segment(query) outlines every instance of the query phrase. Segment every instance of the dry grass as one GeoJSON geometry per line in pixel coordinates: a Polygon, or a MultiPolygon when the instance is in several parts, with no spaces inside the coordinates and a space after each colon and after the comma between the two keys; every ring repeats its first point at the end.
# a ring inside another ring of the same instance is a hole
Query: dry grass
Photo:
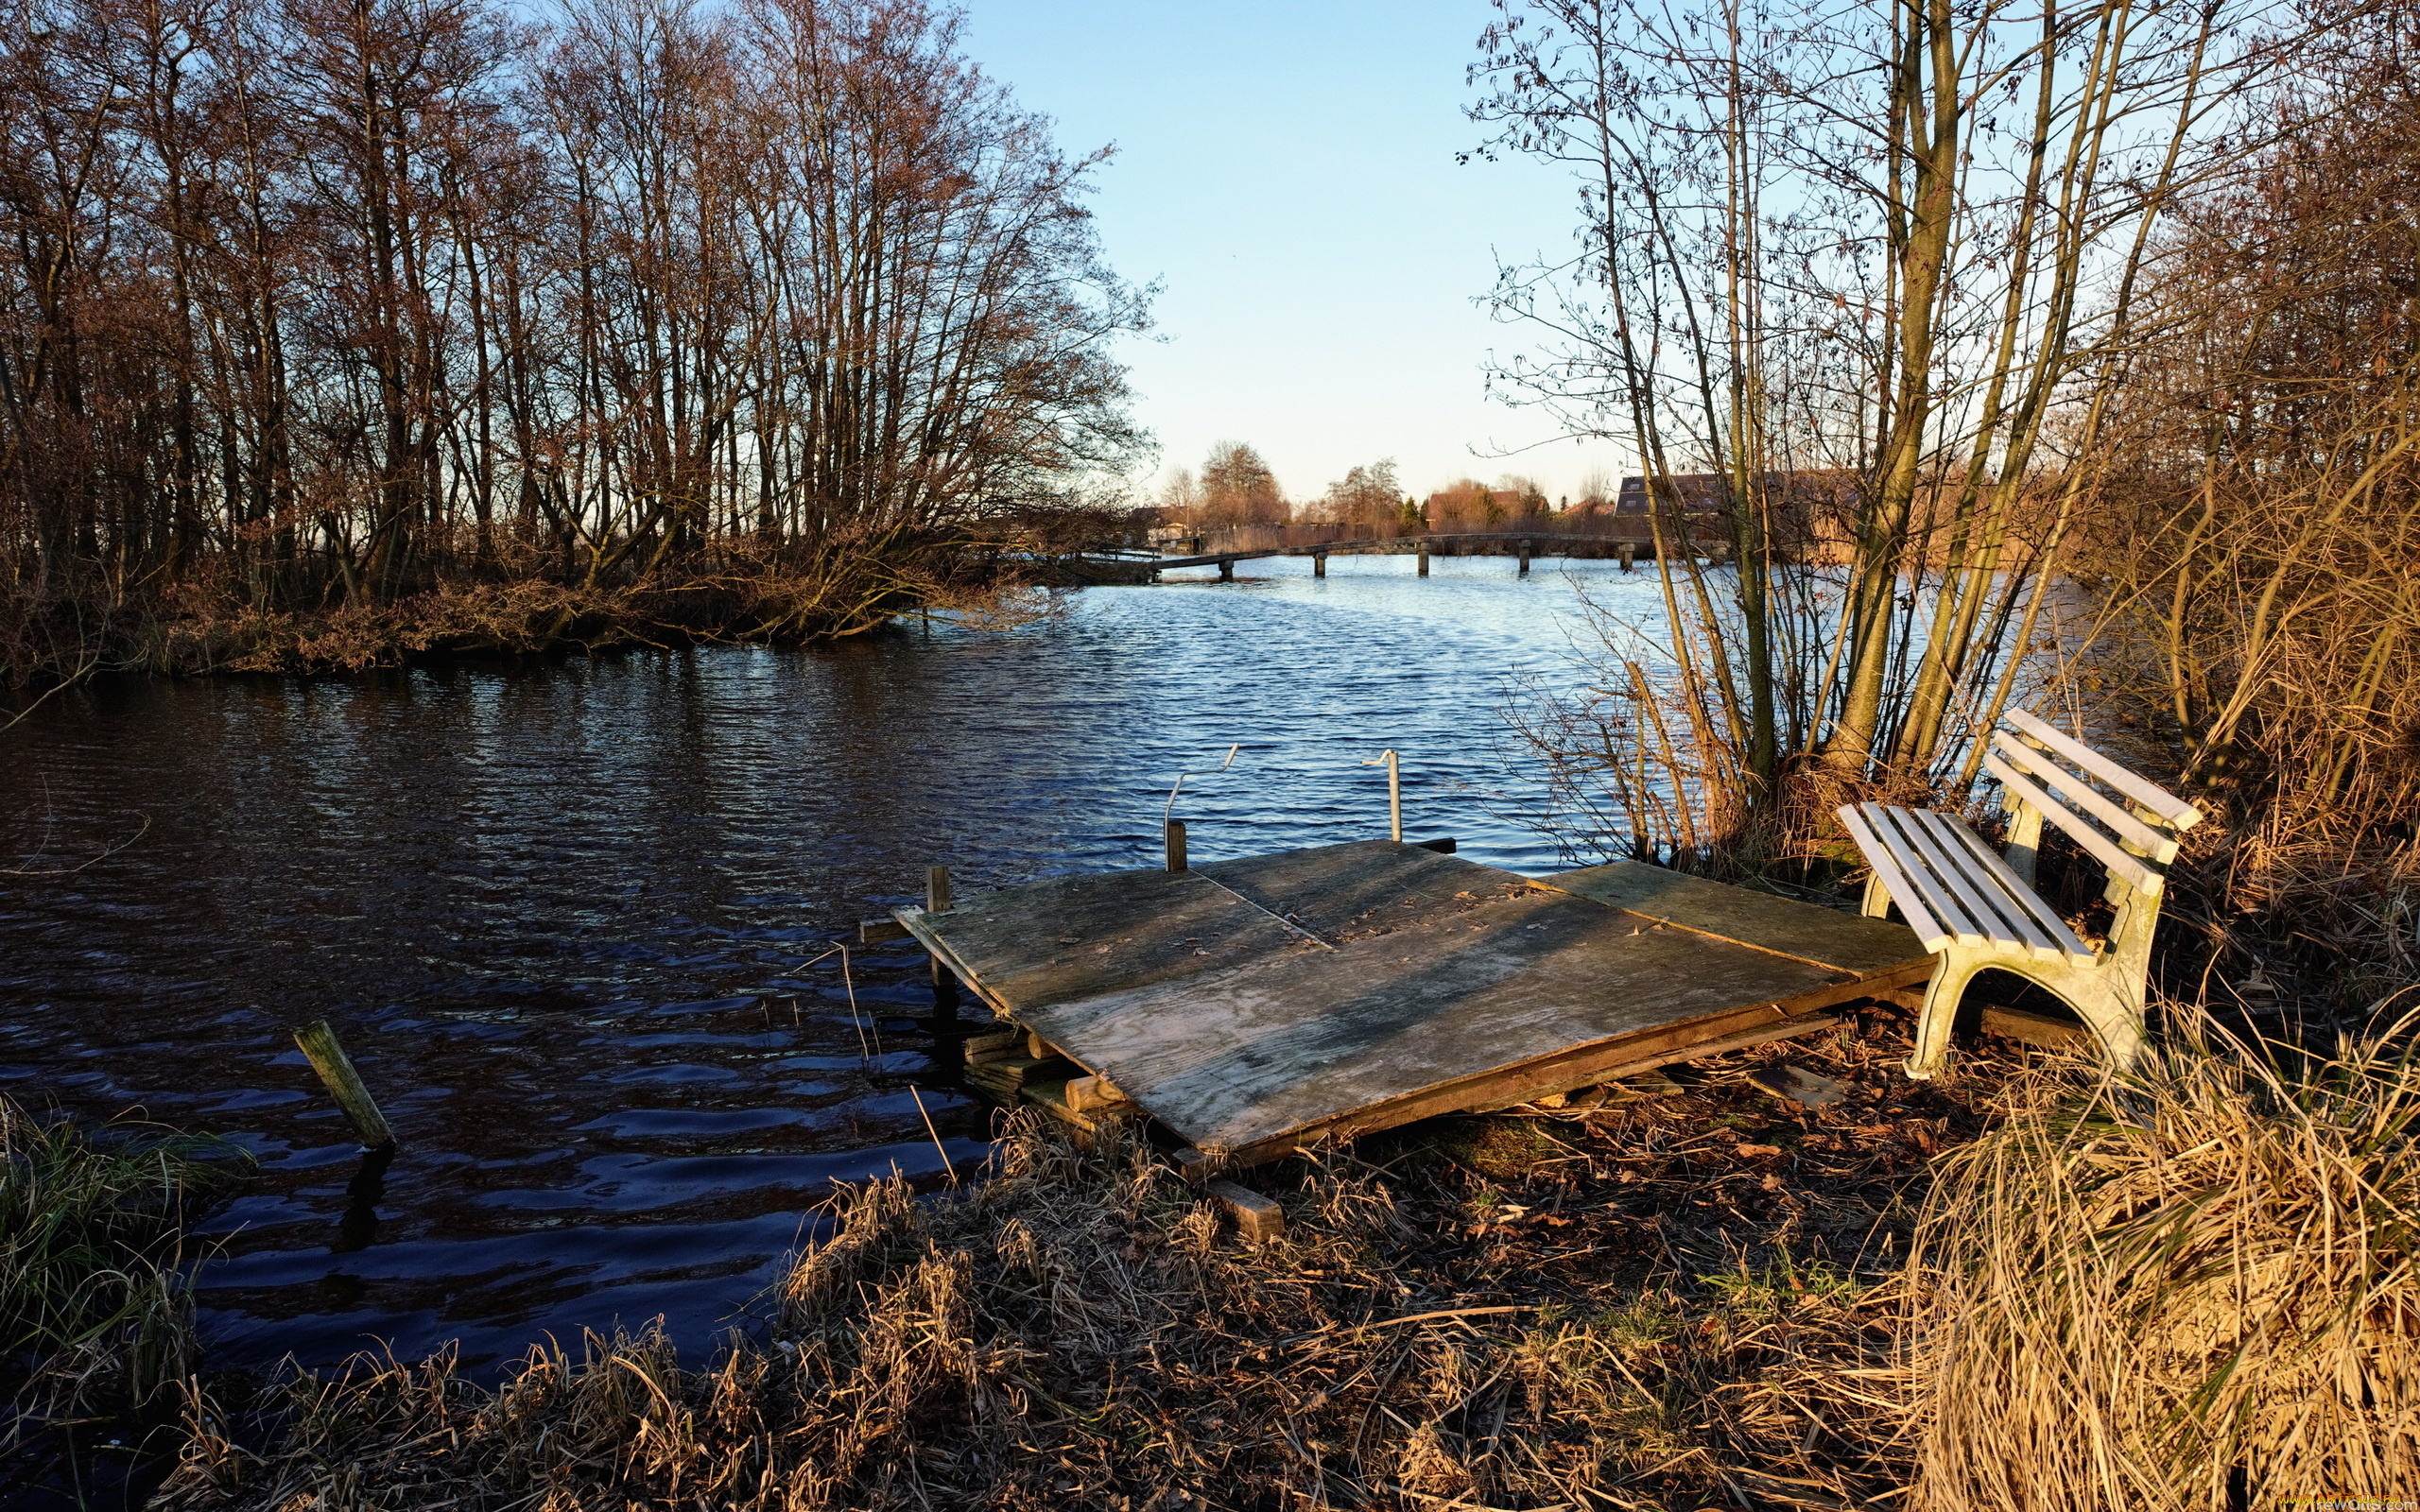
{"type": "Polygon", "coordinates": [[[2420,1280],[2412,1272],[2420,1214],[2420,1155],[2411,1140],[2420,1096],[2407,1022],[2320,1056],[2227,1041],[2200,1015],[2175,1009],[2169,1043],[2135,1075],[2113,1087],[2066,1074],[2024,1088],[2035,1107],[1945,1161],[1922,1231],[1916,1363],[1925,1441],[1915,1507],[1927,1512],[2002,1507],[2035,1512],[2273,1505],[2282,1497],[2397,1499],[2420,1483],[2420,1280]]]}
{"type": "MultiPolygon", "coordinates": [[[[790,644],[846,639],[923,609],[991,628],[1023,623],[1048,610],[1053,600],[1033,584],[1030,532],[1013,519],[969,530],[873,529],[836,533],[816,544],[773,546],[743,538],[652,566],[635,557],[575,571],[567,558],[526,541],[502,540],[478,552],[466,536],[438,554],[444,565],[412,589],[376,596],[336,581],[270,603],[226,559],[198,560],[182,578],[131,593],[99,580],[72,590],[0,584],[0,686],[55,683],[111,670],[192,675],[224,672],[350,672],[401,665],[429,654],[539,652],[717,642],[790,644]]],[[[1056,541],[1099,525],[1098,512],[1071,511],[1042,535],[1056,541]]]]}
{"type": "Polygon", "coordinates": [[[536,1349],[494,1390],[466,1383],[447,1362],[363,1361],[336,1378],[294,1378],[245,1414],[198,1401],[187,1458],[153,1504],[168,1512],[243,1508],[783,1508],[1799,1507],[1883,1506],[1912,1467],[1893,1339],[1904,1311],[1897,1280],[1928,1156],[1986,1127],[1966,1089],[1913,1087],[1894,1075],[1899,1042],[1841,1030],[1836,1038],[1706,1061],[1688,1090],[1566,1115],[1450,1121],[1253,1175],[1289,1210],[1288,1237],[1247,1246],[1148,1151],[1120,1143],[1083,1153],[1030,1120],[1011,1127],[990,1179],[960,1193],[919,1196],[893,1183],[856,1191],[836,1207],[834,1231],[765,1303],[766,1317],[699,1371],[650,1332],[536,1349]],[[1756,1062],[1787,1057],[1850,1083],[1850,1100],[1820,1110],[1776,1101],[1739,1079],[1756,1062]]]}
{"type": "Polygon", "coordinates": [[[2420,1170],[2410,1138],[2420,1097],[2406,1025],[2318,1057],[2226,1042],[2204,1017],[2173,1008],[2169,1045],[2126,1083],[2106,1085],[2090,1066],[1986,1042],[1949,1082],[1907,1083],[1896,1020],[1730,1055],[1679,1072],[1679,1091],[1436,1122],[1252,1174],[1288,1209],[1288,1237],[1248,1246],[1146,1148],[1114,1140],[1085,1151],[1032,1117],[1011,1121],[988,1180],[942,1194],[875,1183],[837,1200],[826,1235],[703,1369],[653,1332],[536,1348],[493,1388],[460,1376],[451,1360],[363,1360],[222,1403],[188,1381],[184,1457],[151,1504],[161,1512],[915,1508],[1887,1509],[2072,1512],[2273,1505],[2281,1497],[2394,1497],[2420,1472],[2420,1303],[2411,1271],[2420,1170]],[[1822,1109],[1772,1099],[1744,1078],[1781,1058],[1837,1078],[1850,1095],[1822,1109]]]}

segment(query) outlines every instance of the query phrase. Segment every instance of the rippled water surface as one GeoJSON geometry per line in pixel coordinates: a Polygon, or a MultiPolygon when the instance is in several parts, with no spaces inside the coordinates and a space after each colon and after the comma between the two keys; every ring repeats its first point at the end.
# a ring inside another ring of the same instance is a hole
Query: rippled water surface
{"type": "Polygon", "coordinates": [[[1385,833],[1384,774],[1357,764],[1389,745],[1402,751],[1409,836],[1455,835],[1470,858],[1531,872],[1560,864],[1550,842],[1522,825],[1524,782],[1501,758],[1503,681],[1523,668],[1562,679],[1579,576],[1607,601],[1652,612],[1652,580],[1601,564],[1441,558],[1424,581],[1409,558],[1337,558],[1323,582],[1300,559],[1245,564],[1246,579],[1084,591],[1061,617],[992,635],[937,627],[812,652],[725,647],[334,679],[109,683],[51,701],[1,741],[0,1039],[0,1091],[85,1116],[127,1112],[228,1134],[261,1157],[262,1179],[219,1220],[224,1255],[203,1273],[206,1325],[220,1363],[331,1362],[382,1340],[408,1357],[459,1336],[469,1360],[497,1360],[541,1335],[665,1315],[678,1337],[703,1342],[767,1283],[829,1182],[896,1170],[923,1177],[981,1155],[988,1114],[958,1083],[918,958],[892,947],[829,954],[856,920],[917,899],[926,865],[948,864],[960,894],[1047,873],[1154,865],[1169,783],[1243,746],[1232,772],[1189,778],[1177,805],[1198,860],[1385,833]],[[400,1154],[376,1184],[285,1027],[323,1014],[335,1022],[400,1134],[400,1154]]]}

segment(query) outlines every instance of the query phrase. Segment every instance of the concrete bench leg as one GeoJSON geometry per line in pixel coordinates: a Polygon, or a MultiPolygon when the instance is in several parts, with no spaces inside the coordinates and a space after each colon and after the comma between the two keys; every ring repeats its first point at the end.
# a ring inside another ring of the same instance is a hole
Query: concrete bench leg
{"type": "Polygon", "coordinates": [[[1965,988],[1976,973],[1991,962],[1986,958],[1953,948],[1945,950],[1927,986],[1917,1026],[1914,1052],[1902,1067],[1910,1079],[1931,1079],[1947,1066],[1956,1015],[1965,988]]]}
{"type": "Polygon", "coordinates": [[[2121,964],[2069,968],[1991,953],[1963,951],[1953,947],[1944,951],[1926,994],[1917,1029],[1915,1053],[1903,1064],[1906,1074],[1914,1079],[1930,1079],[1947,1065],[1952,1031],[1962,997],[1976,974],[1996,968],[2037,984],[2072,1007],[2099,1040],[2107,1063],[2118,1072],[2131,1068],[2145,1048],[2144,1005],[2129,993],[2130,980],[2121,964]]]}

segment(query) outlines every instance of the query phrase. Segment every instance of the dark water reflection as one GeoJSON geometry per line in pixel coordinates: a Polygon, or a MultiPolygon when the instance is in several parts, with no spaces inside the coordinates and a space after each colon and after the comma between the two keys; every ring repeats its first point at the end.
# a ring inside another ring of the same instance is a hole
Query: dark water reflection
{"type": "MultiPolygon", "coordinates": [[[[224,1217],[225,1257],[207,1269],[203,1300],[217,1360],[331,1362],[380,1339],[409,1357],[457,1336],[473,1361],[509,1355],[538,1335],[664,1314],[683,1339],[703,1341],[769,1280],[832,1180],[941,1170],[917,1098],[955,1161],[980,1158],[988,1116],[957,1084],[916,958],[890,946],[855,956],[856,1016],[833,945],[855,920],[914,899],[927,864],[948,863],[961,893],[1046,873],[1153,864],[1169,782],[1244,745],[1234,772],[1190,781],[1179,804],[1198,859],[1384,833],[1384,775],[1357,764],[1390,744],[1402,751],[1411,834],[1459,836],[1465,855],[1523,870],[1552,868],[1552,846],[1518,822],[1520,785],[1500,762],[1499,686],[1516,667],[1552,667],[1572,622],[1573,588],[1558,562],[1518,581],[1508,559],[1442,560],[1420,581],[1409,558],[1338,559],[1322,582],[1302,561],[1251,564],[1257,580],[1088,591],[1063,618],[995,635],[914,630],[822,652],[717,648],[336,679],[107,684],[53,701],[0,742],[0,837],[20,874],[0,877],[0,1091],[86,1116],[129,1111],[231,1135],[261,1156],[264,1179],[224,1217]],[[284,1028],[320,1014],[333,1019],[401,1135],[392,1166],[371,1173],[284,1028]]],[[[1650,610],[1652,580],[1582,563],[1585,578],[1650,610]]]]}

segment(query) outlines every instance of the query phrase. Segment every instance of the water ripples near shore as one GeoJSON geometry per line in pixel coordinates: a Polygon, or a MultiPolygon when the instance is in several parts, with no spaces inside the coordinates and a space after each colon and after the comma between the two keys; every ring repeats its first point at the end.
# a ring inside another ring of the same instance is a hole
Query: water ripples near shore
{"type": "Polygon", "coordinates": [[[1193,770],[1178,801],[1197,861],[1385,833],[1384,747],[1401,751],[1409,836],[1455,835],[1466,857],[1534,873],[1563,863],[1526,820],[1536,796],[1503,748],[1505,679],[1525,670],[1564,680],[1577,580],[1651,614],[1654,580],[1608,564],[1443,558],[1420,580],[1409,558],[1337,558],[1322,581],[1296,558],[1243,564],[1243,578],[1083,591],[1057,618],[995,634],[914,627],[824,650],[713,647],[502,664],[451,664],[357,678],[100,683],[53,699],[1,740],[0,1014],[0,1092],[86,1117],[128,1113],[226,1134],[259,1155],[263,1179],[215,1223],[223,1253],[202,1274],[206,1329],[219,1363],[333,1362],[379,1341],[410,1357],[459,1337],[471,1361],[505,1359],[542,1335],[665,1315],[677,1337],[702,1344],[771,1279],[832,1182],[980,1160],[990,1115],[955,1077],[956,1041],[936,1031],[922,956],[894,945],[836,954],[856,920],[919,899],[925,866],[949,865],[959,895],[1051,873],[1156,865],[1169,783],[1193,770]],[[400,1135],[392,1165],[369,1172],[286,1031],[321,1015],[333,1020],[400,1135]]]}

